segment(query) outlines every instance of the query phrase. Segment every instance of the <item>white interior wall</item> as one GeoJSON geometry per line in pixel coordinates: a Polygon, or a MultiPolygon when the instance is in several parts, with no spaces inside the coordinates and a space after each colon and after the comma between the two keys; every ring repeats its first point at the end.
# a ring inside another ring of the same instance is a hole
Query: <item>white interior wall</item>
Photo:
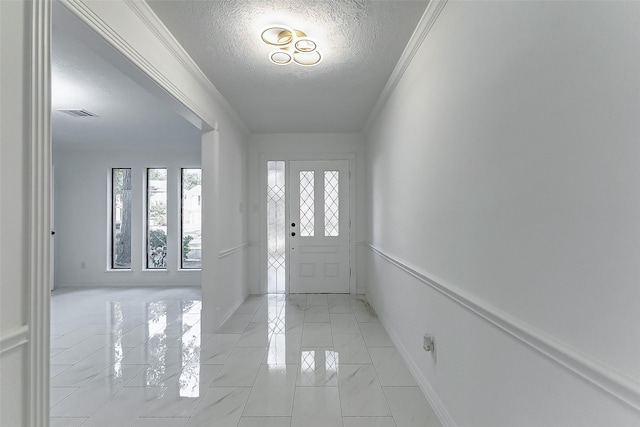
{"type": "Polygon", "coordinates": [[[93,286],[200,285],[200,271],[180,271],[180,168],[200,168],[200,139],[193,141],[185,141],[182,148],[109,149],[67,148],[54,150],[55,184],[54,196],[55,222],[55,274],[54,287],[77,286],[93,286]],[[109,227],[111,211],[110,181],[112,168],[132,168],[132,265],[130,271],[110,270],[110,232],[109,227]],[[144,208],[146,201],[145,178],[147,168],[167,168],[168,177],[167,194],[167,271],[146,271],[146,214],[144,208]]]}
{"type": "Polygon", "coordinates": [[[640,392],[640,274],[639,203],[640,57],[637,52],[640,35],[640,4],[631,2],[448,2],[367,136],[371,221],[367,295],[447,425],[470,426],[640,426],[640,412],[590,382],[594,379],[614,394],[627,395],[637,409],[640,392]],[[530,332],[547,344],[537,344],[535,339],[518,340],[468,308],[505,320],[506,330],[530,332]],[[427,284],[428,278],[474,303],[465,307],[427,284]],[[436,335],[436,358],[421,349],[423,333],[436,335]],[[568,369],[540,354],[547,350],[564,358],[568,369]]]}
{"type": "Polygon", "coordinates": [[[204,76],[195,64],[146,4],[142,2],[111,1],[107,2],[67,3],[61,4],[112,45],[124,61],[120,64],[129,76],[160,98],[173,104],[177,111],[190,121],[201,126],[201,164],[203,172],[203,267],[201,273],[202,295],[203,300],[202,323],[203,332],[211,334],[242,301],[247,292],[245,255],[246,247],[242,247],[228,259],[220,259],[220,250],[227,250],[220,238],[235,242],[243,242],[246,224],[245,210],[239,217],[235,214],[239,199],[246,201],[246,185],[235,186],[237,182],[243,183],[246,172],[244,154],[249,132],[219,93],[204,76]],[[228,182],[234,182],[233,190],[241,191],[230,196],[223,187],[228,182]],[[218,232],[226,227],[231,228],[223,233],[218,232]]]}
{"type": "Polygon", "coordinates": [[[28,302],[29,266],[28,260],[29,224],[29,135],[30,117],[28,112],[30,108],[30,57],[31,47],[30,4],[25,2],[4,2],[0,3],[0,51],[2,55],[0,65],[0,303],[0,426],[26,426],[27,415],[28,353],[26,343],[29,312],[28,302]]]}
{"type": "Polygon", "coordinates": [[[247,173],[246,162],[247,148],[244,134],[230,130],[226,132],[222,131],[208,142],[203,139],[203,143],[210,143],[214,146],[206,149],[211,152],[218,169],[215,177],[216,185],[208,190],[215,192],[218,196],[208,198],[214,200],[215,206],[210,206],[218,219],[215,225],[216,243],[209,251],[216,259],[214,267],[208,274],[207,269],[203,270],[203,289],[212,289],[210,310],[203,311],[203,323],[212,324],[216,327],[223,323],[244,300],[248,295],[246,255],[247,251],[246,226],[246,203],[247,199],[246,180],[247,173]]]}
{"type": "MultiPolygon", "coordinates": [[[[354,235],[357,243],[366,242],[367,225],[365,184],[364,142],[363,135],[355,133],[322,133],[320,134],[255,134],[251,136],[248,151],[248,239],[249,243],[248,268],[249,292],[255,294],[267,292],[261,286],[261,275],[266,274],[266,265],[260,262],[260,234],[266,231],[261,229],[261,199],[266,197],[266,189],[261,189],[260,170],[260,158],[284,159],[286,157],[303,159],[329,159],[351,154],[355,155],[355,170],[352,170],[352,178],[356,183],[356,193],[351,205],[355,210],[356,222],[354,235]]],[[[364,246],[356,244],[356,255],[352,257],[352,268],[355,267],[357,280],[356,291],[363,294],[365,286],[364,259],[362,253],[364,246]]]]}

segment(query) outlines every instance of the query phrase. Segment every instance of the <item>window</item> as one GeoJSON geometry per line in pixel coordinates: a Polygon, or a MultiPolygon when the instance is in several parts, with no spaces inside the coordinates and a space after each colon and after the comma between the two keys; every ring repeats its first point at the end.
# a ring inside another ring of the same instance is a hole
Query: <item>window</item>
{"type": "Polygon", "coordinates": [[[167,169],[157,169],[149,168],[147,171],[147,264],[146,262],[147,269],[167,269],[167,264],[166,256],[167,254],[167,169]]]}
{"type": "Polygon", "coordinates": [[[201,169],[182,169],[181,178],[181,192],[182,196],[181,217],[181,240],[182,244],[181,253],[181,269],[201,269],[201,169]]]}
{"type": "Polygon", "coordinates": [[[335,237],[339,236],[339,171],[324,171],[324,182],[324,203],[325,237],[335,237]]]}
{"type": "Polygon", "coordinates": [[[315,208],[314,201],[314,171],[300,171],[300,236],[305,237],[314,237],[315,217],[314,212],[315,208]]]}
{"type": "Polygon", "coordinates": [[[111,220],[111,269],[131,269],[131,211],[132,199],[131,168],[112,168],[111,220]]]}

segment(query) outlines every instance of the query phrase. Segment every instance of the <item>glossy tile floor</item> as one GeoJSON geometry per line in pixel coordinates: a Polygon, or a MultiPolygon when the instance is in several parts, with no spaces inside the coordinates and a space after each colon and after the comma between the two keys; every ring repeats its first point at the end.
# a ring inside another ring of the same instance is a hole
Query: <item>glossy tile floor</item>
{"type": "Polygon", "coordinates": [[[368,427],[441,426],[376,316],[367,306],[362,296],[334,295],[274,295],[249,297],[216,334],[202,334],[200,320],[200,292],[194,288],[147,288],[121,289],[55,290],[52,299],[51,384],[51,427],[116,427],[227,427],[304,427],[321,426],[368,427]]]}

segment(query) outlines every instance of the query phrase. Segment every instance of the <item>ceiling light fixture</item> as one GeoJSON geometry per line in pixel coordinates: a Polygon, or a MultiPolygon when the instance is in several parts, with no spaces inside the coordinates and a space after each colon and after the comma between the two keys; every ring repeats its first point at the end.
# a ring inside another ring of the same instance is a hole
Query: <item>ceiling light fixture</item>
{"type": "Polygon", "coordinates": [[[269,54],[269,58],[271,62],[277,65],[286,65],[293,62],[303,66],[311,66],[316,65],[321,61],[322,57],[321,53],[317,50],[317,43],[311,39],[302,31],[293,29],[280,25],[275,25],[264,30],[261,34],[262,41],[266,44],[278,48],[269,54]]]}

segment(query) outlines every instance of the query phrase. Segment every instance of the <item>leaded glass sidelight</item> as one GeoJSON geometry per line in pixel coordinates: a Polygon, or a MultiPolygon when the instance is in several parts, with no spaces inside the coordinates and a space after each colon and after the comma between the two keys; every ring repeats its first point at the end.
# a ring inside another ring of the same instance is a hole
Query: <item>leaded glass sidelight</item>
{"type": "Polygon", "coordinates": [[[285,222],[285,161],[267,161],[267,289],[268,293],[284,293],[286,280],[286,250],[285,239],[286,235],[285,222]]]}
{"type": "Polygon", "coordinates": [[[315,219],[314,210],[314,171],[300,171],[300,237],[314,237],[314,223],[315,219]]]}
{"type": "Polygon", "coordinates": [[[339,236],[339,171],[324,171],[324,214],[325,230],[324,235],[327,237],[335,237],[339,236]]]}

